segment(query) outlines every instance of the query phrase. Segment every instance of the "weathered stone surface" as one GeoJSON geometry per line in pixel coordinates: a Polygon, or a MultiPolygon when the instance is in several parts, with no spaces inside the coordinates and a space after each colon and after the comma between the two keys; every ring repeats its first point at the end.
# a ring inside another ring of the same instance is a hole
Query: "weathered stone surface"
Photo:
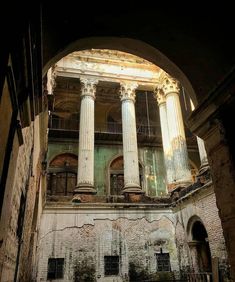
{"type": "Polygon", "coordinates": [[[42,221],[39,244],[39,248],[38,281],[46,281],[48,257],[61,257],[65,258],[64,281],[71,281],[74,277],[77,268],[83,263],[89,268],[93,265],[97,281],[128,281],[130,268],[135,268],[138,273],[145,271],[149,278],[156,270],[156,260],[155,253],[160,251],[160,247],[165,252],[170,252],[171,267],[173,271],[178,272],[178,268],[177,253],[174,238],[174,216],[170,210],[126,209],[92,209],[81,207],[77,209],[66,208],[64,209],[45,209],[42,217],[42,221]],[[104,276],[104,255],[120,255],[120,262],[119,276],[110,277],[104,276]]]}

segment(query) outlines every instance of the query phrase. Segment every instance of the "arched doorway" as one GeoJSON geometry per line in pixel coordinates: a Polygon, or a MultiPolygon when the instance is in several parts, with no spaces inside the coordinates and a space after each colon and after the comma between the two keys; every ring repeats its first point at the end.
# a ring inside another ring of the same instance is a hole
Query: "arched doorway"
{"type": "MultiPolygon", "coordinates": [[[[112,161],[110,165],[109,172],[110,187],[109,190],[110,195],[121,195],[124,185],[124,167],[123,156],[119,156],[112,161]]],[[[143,170],[141,165],[139,162],[139,174],[140,184],[142,188],[143,186],[143,170]]]]}
{"type": "Polygon", "coordinates": [[[208,235],[206,230],[204,226],[201,221],[197,221],[193,224],[192,229],[192,237],[196,244],[197,255],[198,263],[199,270],[203,272],[210,272],[211,270],[211,255],[209,246],[208,235]]]}
{"type": "Polygon", "coordinates": [[[192,266],[194,271],[197,272],[211,272],[212,270],[211,259],[211,255],[208,237],[208,234],[203,223],[202,222],[199,217],[195,216],[190,221],[188,227],[188,234],[190,239],[188,243],[189,245],[192,261],[192,266]]]}

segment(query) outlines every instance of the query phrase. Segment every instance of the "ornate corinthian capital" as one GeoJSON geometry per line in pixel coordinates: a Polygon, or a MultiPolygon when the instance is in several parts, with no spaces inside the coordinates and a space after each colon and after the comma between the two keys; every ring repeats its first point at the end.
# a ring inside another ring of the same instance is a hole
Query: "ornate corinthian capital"
{"type": "Polygon", "coordinates": [[[163,90],[165,95],[167,95],[171,93],[178,93],[179,95],[180,90],[179,83],[175,78],[171,77],[170,76],[166,74],[162,80],[162,90],[163,90]]]}
{"type": "Polygon", "coordinates": [[[158,105],[160,105],[166,102],[165,95],[162,89],[160,88],[156,88],[154,92],[154,96],[158,103],[158,105]]]}
{"type": "Polygon", "coordinates": [[[133,82],[134,83],[130,82],[131,83],[125,82],[121,82],[120,85],[120,95],[121,101],[126,100],[130,100],[135,101],[135,90],[138,86],[138,84],[133,82]]]}
{"type": "Polygon", "coordinates": [[[81,96],[91,96],[91,97],[95,98],[96,85],[98,84],[98,79],[92,78],[82,77],[81,79],[80,77],[81,87],[81,96]]]}

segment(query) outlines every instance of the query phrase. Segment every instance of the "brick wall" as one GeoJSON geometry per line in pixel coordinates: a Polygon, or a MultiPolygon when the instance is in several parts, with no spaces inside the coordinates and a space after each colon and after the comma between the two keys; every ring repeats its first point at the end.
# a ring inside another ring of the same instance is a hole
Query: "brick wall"
{"type": "Polygon", "coordinates": [[[31,278],[32,268],[30,257],[30,250],[35,247],[31,245],[32,225],[36,195],[38,191],[39,178],[41,173],[40,144],[39,142],[35,142],[35,135],[39,138],[39,118],[37,117],[30,127],[26,127],[22,131],[24,142],[19,148],[17,137],[15,137],[14,142],[12,156],[7,182],[2,215],[1,220],[1,237],[3,242],[1,246],[0,255],[0,278],[1,282],[10,282],[14,281],[14,277],[17,269],[18,281],[32,281],[31,278]],[[21,223],[20,223],[19,219],[20,209],[22,213],[22,229],[20,230],[21,223]],[[24,204],[25,208],[21,208],[24,204]]]}
{"type": "MultiPolygon", "coordinates": [[[[170,257],[172,270],[178,273],[178,266],[176,248],[174,238],[174,216],[170,210],[162,210],[134,209],[130,210],[122,207],[119,211],[113,208],[103,209],[78,209],[69,207],[54,209],[47,208],[43,211],[41,229],[39,239],[39,255],[38,274],[37,281],[46,281],[47,277],[47,270],[48,258],[65,258],[64,279],[58,281],[73,281],[76,269],[80,269],[83,264],[83,271],[89,273],[93,273],[97,281],[128,281],[129,271],[150,277],[152,273],[156,273],[156,258],[155,254],[162,248],[163,252],[170,252],[170,257]],[[119,276],[110,278],[104,275],[104,256],[113,256],[119,256],[120,263],[119,276]]],[[[81,271],[76,273],[82,275],[81,271]]]]}
{"type": "Polygon", "coordinates": [[[81,277],[86,273],[91,273],[90,281],[111,281],[127,281],[133,273],[144,280],[152,277],[157,272],[156,253],[162,252],[169,252],[170,256],[171,268],[176,278],[191,270],[195,263],[195,258],[187,243],[193,239],[190,233],[190,223],[195,217],[201,220],[208,234],[209,244],[212,258],[219,258],[220,266],[227,267],[227,258],[221,225],[212,185],[207,185],[184,199],[178,200],[172,208],[162,208],[153,205],[149,208],[143,204],[131,209],[120,204],[112,205],[97,204],[92,207],[84,204],[78,206],[54,204],[48,204],[43,212],[39,237],[38,272],[37,281],[47,281],[48,258],[65,258],[64,278],[58,281],[73,281],[76,273],[81,277]],[[112,255],[119,256],[120,264],[119,275],[111,278],[104,275],[104,257],[112,255]]]}
{"type": "Polygon", "coordinates": [[[195,260],[195,257],[189,247],[188,241],[189,242],[193,240],[191,230],[193,219],[195,218],[203,223],[208,235],[209,245],[212,258],[219,258],[219,262],[222,266],[227,263],[227,257],[224,238],[221,223],[218,212],[218,209],[216,205],[216,200],[212,184],[210,184],[200,189],[198,192],[194,193],[186,198],[177,202],[176,206],[173,210],[175,214],[177,223],[176,224],[176,244],[178,249],[179,257],[179,261],[181,270],[184,271],[190,268],[197,268],[195,260]]]}

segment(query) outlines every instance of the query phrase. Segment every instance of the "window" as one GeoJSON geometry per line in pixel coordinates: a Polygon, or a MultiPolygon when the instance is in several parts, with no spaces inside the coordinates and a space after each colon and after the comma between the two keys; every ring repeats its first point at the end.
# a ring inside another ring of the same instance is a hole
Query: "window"
{"type": "Polygon", "coordinates": [[[119,273],[119,256],[104,256],[105,270],[105,275],[118,275],[119,273]]]}
{"type": "Polygon", "coordinates": [[[166,271],[170,271],[170,260],[169,253],[164,253],[160,252],[162,253],[158,253],[156,254],[157,266],[157,271],[161,272],[162,270],[162,272],[166,271]]]}
{"type": "MultiPolygon", "coordinates": [[[[122,193],[124,186],[124,165],[123,156],[118,156],[120,157],[115,158],[110,165],[110,195],[122,195],[122,193]]],[[[140,164],[139,165],[139,177],[141,185],[143,185],[142,168],[140,164]]]]}
{"type": "Polygon", "coordinates": [[[49,258],[48,261],[48,266],[47,279],[58,279],[63,278],[64,274],[64,258],[49,258]]]}
{"type": "Polygon", "coordinates": [[[65,172],[49,173],[48,176],[48,190],[51,195],[65,196],[74,194],[73,193],[73,191],[76,186],[77,177],[77,173],[67,171],[65,172]]]}
{"type": "Polygon", "coordinates": [[[121,195],[122,189],[123,191],[124,183],[124,174],[111,174],[111,195],[121,195]]]}

